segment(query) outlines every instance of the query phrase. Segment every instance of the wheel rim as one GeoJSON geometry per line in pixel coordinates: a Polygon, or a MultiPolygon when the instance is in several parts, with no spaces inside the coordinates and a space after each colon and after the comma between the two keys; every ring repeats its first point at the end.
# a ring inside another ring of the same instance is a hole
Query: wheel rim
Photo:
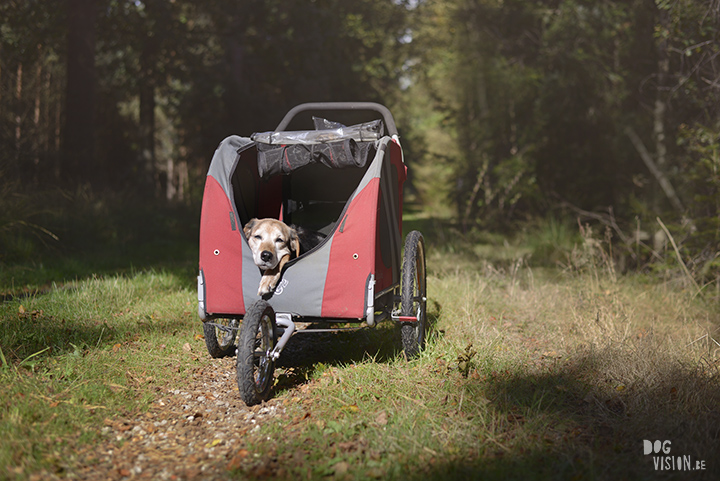
{"type": "MultiPolygon", "coordinates": [[[[229,330],[224,330],[218,327],[215,327],[216,339],[218,340],[218,344],[223,350],[235,342],[236,335],[235,331],[229,330]]],[[[220,323],[234,329],[238,328],[239,322],[237,319],[222,319],[220,323]]]]}
{"type": "Polygon", "coordinates": [[[253,353],[254,374],[253,372],[254,381],[257,392],[263,392],[268,385],[272,377],[273,369],[273,363],[270,354],[274,347],[274,340],[272,319],[267,315],[263,315],[260,321],[255,341],[255,349],[253,353]]]}

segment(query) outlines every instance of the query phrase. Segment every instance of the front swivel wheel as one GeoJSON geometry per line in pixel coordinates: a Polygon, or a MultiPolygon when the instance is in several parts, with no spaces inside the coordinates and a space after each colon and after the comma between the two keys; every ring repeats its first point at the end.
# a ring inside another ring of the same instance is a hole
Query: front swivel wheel
{"type": "Polygon", "coordinates": [[[240,396],[248,407],[257,404],[270,398],[273,383],[274,361],[271,354],[275,346],[277,339],[275,313],[271,306],[265,301],[261,300],[253,304],[248,310],[245,316],[241,327],[237,355],[237,379],[240,396]]]}

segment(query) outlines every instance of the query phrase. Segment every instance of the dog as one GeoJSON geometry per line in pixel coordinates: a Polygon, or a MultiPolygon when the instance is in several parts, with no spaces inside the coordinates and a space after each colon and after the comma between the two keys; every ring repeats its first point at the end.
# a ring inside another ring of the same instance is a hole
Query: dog
{"type": "Polygon", "coordinates": [[[308,252],[321,243],[327,236],[321,232],[312,230],[299,225],[292,224],[290,228],[294,229],[298,237],[300,245],[300,256],[308,252]]]}
{"type": "Polygon", "coordinates": [[[296,230],[278,220],[270,218],[260,219],[254,218],[245,224],[243,231],[248,241],[249,246],[253,254],[253,261],[262,270],[262,275],[258,290],[258,296],[263,296],[272,293],[280,280],[282,269],[292,256],[299,257],[301,253],[300,242],[296,230]]]}

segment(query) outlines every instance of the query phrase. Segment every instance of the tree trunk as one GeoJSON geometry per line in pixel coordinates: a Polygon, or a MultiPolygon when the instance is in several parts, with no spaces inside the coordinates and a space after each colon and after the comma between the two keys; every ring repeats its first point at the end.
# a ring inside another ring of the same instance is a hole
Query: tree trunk
{"type": "MultiPolygon", "coordinates": [[[[37,179],[38,171],[42,149],[44,145],[43,138],[44,132],[41,128],[41,110],[42,102],[41,98],[43,93],[43,84],[42,80],[43,76],[43,65],[42,56],[40,54],[36,69],[36,83],[33,118],[33,133],[35,140],[33,143],[34,154],[33,159],[34,164],[33,169],[33,174],[36,181],[37,179]]],[[[39,45],[39,49],[41,52],[41,48],[39,45]]]]}
{"type": "MultiPolygon", "coordinates": [[[[655,103],[653,111],[653,133],[655,144],[655,162],[658,168],[663,174],[667,169],[667,150],[665,128],[665,115],[667,108],[667,79],[669,72],[669,62],[667,41],[661,38],[657,46],[658,65],[657,70],[657,82],[655,103]]],[[[661,31],[669,28],[668,10],[663,9],[659,9],[659,20],[661,31]]],[[[654,207],[656,212],[660,211],[660,202],[662,197],[658,192],[654,196],[654,207]]]]}
{"type": "Polygon", "coordinates": [[[21,114],[22,104],[23,82],[23,65],[20,61],[17,68],[15,97],[16,102],[15,113],[15,154],[16,166],[18,166],[20,161],[22,130],[22,118],[21,114]]]}
{"type": "Polygon", "coordinates": [[[154,89],[149,80],[145,79],[141,84],[140,89],[140,110],[139,123],[141,148],[140,153],[140,182],[144,189],[149,189],[148,192],[158,193],[155,183],[156,172],[155,163],[156,159],[155,146],[155,96],[154,89]]]}
{"type": "Polygon", "coordinates": [[[94,157],[95,123],[94,115],[95,105],[95,40],[96,0],[67,0],[68,33],[67,74],[63,164],[64,176],[75,181],[84,182],[98,182],[102,170],[97,164],[94,157]]]}
{"type": "MultiPolygon", "coordinates": [[[[147,30],[142,45],[142,50],[140,54],[140,71],[139,94],[140,105],[139,122],[140,146],[140,184],[148,193],[152,193],[157,197],[162,196],[162,191],[165,186],[161,184],[158,173],[156,146],[156,121],[155,112],[156,104],[155,89],[156,81],[155,81],[159,47],[157,34],[147,30]]],[[[152,8],[148,10],[150,16],[156,17],[161,13],[152,8]]],[[[147,26],[149,30],[153,26],[147,26]]]]}
{"type": "Polygon", "coordinates": [[[166,186],[166,198],[168,201],[172,201],[176,199],[177,193],[177,189],[175,184],[176,176],[175,167],[175,163],[172,155],[169,155],[167,159],[166,166],[167,173],[166,186]]]}

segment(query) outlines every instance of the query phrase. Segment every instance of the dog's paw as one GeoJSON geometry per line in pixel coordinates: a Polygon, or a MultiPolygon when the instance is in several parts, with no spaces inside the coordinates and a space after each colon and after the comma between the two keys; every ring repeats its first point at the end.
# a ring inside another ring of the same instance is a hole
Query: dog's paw
{"type": "Polygon", "coordinates": [[[258,294],[261,297],[268,294],[274,292],[275,287],[280,276],[263,276],[259,285],[258,294]]]}
{"type": "Polygon", "coordinates": [[[258,297],[263,297],[273,292],[275,290],[271,288],[259,288],[258,293],[257,292],[258,297]]]}

